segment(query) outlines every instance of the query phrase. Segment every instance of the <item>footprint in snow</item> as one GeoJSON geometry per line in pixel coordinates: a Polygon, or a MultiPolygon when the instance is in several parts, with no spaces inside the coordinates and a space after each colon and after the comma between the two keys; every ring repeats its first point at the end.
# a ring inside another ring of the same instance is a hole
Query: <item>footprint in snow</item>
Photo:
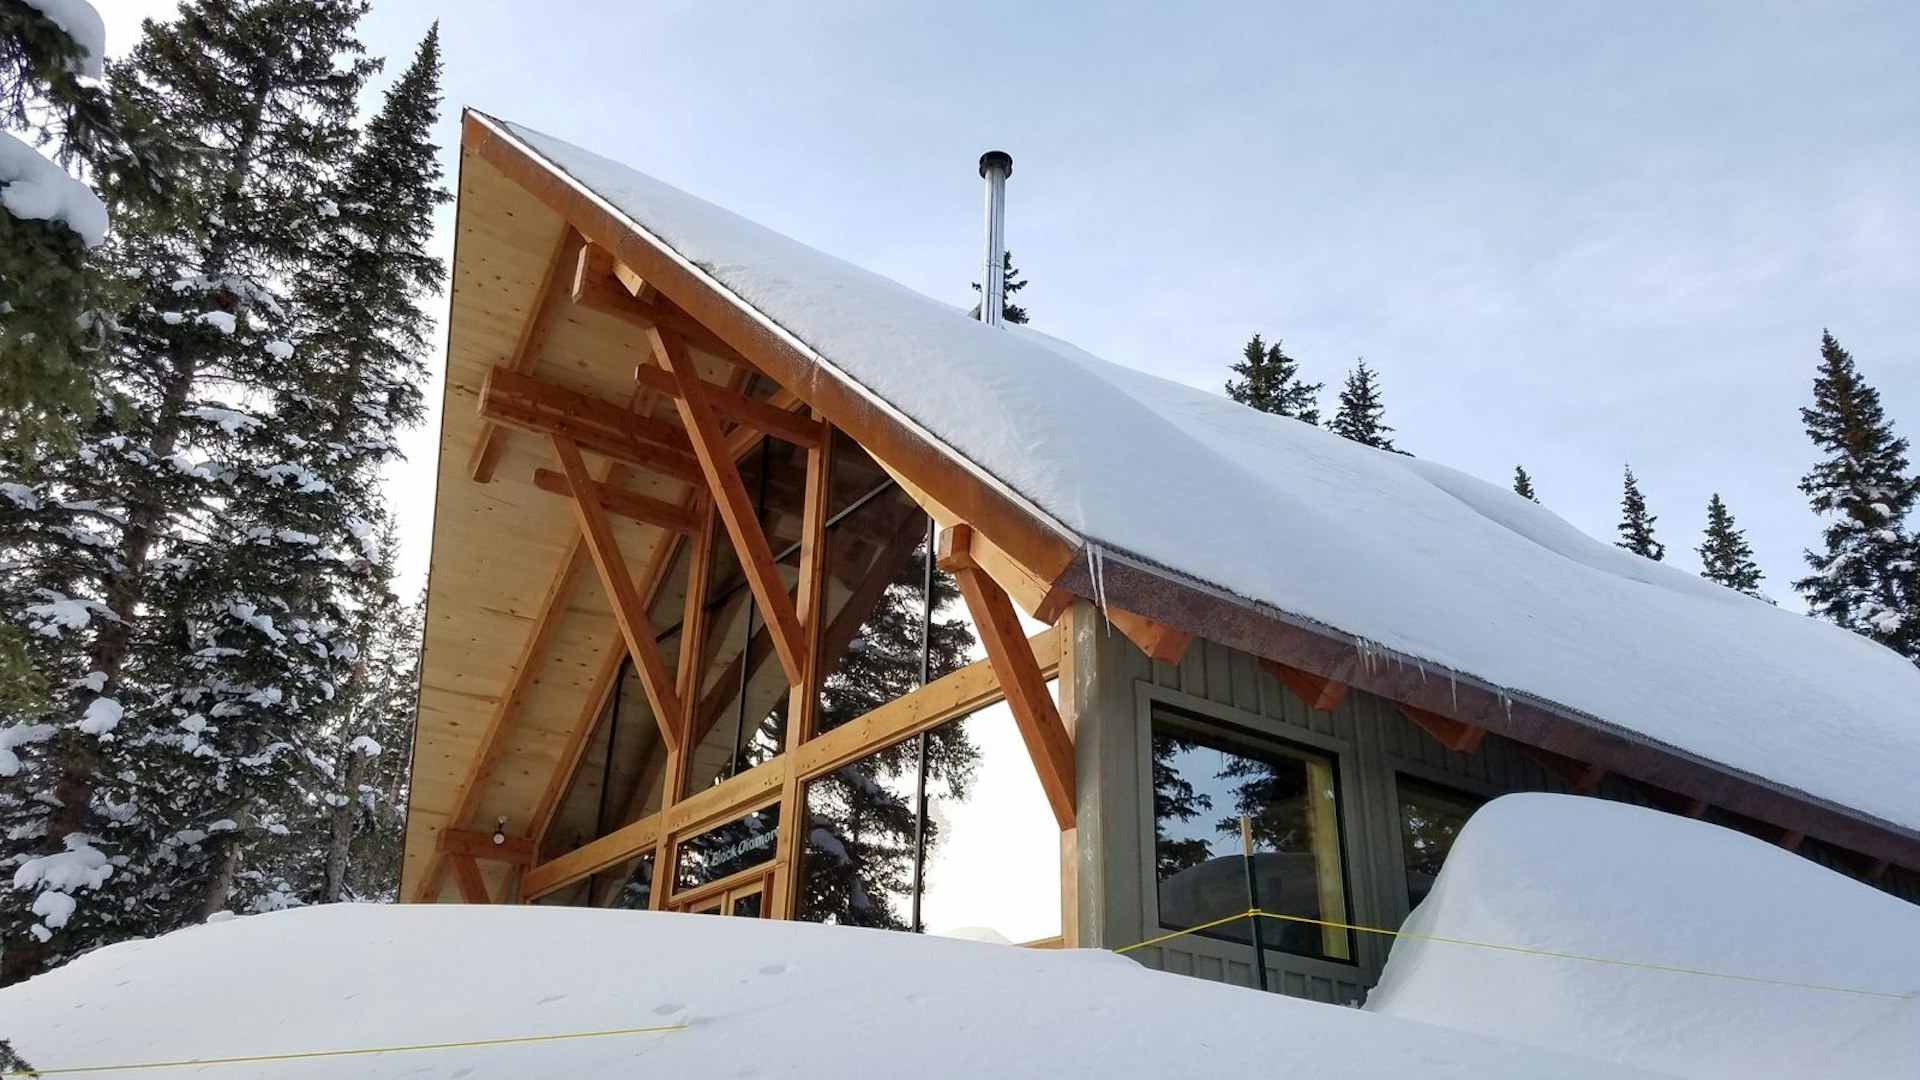
{"type": "Polygon", "coordinates": [[[670,1016],[680,1012],[684,1009],[683,1005],[676,1003],[666,1003],[656,1006],[652,1011],[654,1015],[663,1016],[670,1016]]]}
{"type": "Polygon", "coordinates": [[[536,1005],[543,1005],[559,1001],[565,999],[568,995],[565,993],[558,993],[545,996],[537,1000],[536,1005]]]}
{"type": "Polygon", "coordinates": [[[778,975],[783,973],[787,970],[785,965],[776,964],[761,967],[758,972],[763,975],[770,976],[778,975]]]}

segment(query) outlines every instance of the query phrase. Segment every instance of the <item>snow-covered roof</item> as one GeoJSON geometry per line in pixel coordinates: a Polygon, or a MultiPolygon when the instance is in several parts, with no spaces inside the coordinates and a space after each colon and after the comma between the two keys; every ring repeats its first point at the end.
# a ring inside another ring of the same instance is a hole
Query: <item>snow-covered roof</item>
{"type": "Polygon", "coordinates": [[[1047,525],[1085,545],[1094,578],[1104,559],[1124,559],[1361,642],[1365,650],[1469,677],[1518,699],[1892,825],[1911,836],[1920,829],[1919,670],[1896,654],[1852,634],[1593,540],[1545,508],[1448,466],[1359,446],[1316,427],[1259,412],[1210,393],[1107,362],[1067,343],[1023,328],[993,329],[897,283],[818,251],[606,158],[517,125],[482,120],[536,158],[894,415],[903,416],[970,468],[1009,491],[1047,525]]]}

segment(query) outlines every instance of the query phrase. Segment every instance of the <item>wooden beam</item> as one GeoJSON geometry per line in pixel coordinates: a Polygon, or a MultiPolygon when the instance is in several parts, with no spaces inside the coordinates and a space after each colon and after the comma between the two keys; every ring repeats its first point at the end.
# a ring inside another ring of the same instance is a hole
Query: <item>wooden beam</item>
{"type": "MultiPolygon", "coordinates": [[[[984,707],[1003,696],[1000,683],[989,659],[973,662],[812,739],[790,754],[802,783],[837,770],[879,750],[984,707]]],[[[1044,676],[1058,669],[1062,652],[1062,634],[1055,628],[1033,635],[1024,646],[1044,676]]]]}
{"type": "MultiPolygon", "coordinates": [[[[1336,709],[1343,700],[1348,688],[1347,684],[1320,676],[1262,657],[1258,662],[1260,667],[1278,682],[1296,695],[1311,709],[1330,712],[1336,709]]],[[[1476,739],[1471,745],[1477,747],[1478,743],[1476,739]]]]}
{"type": "Polygon", "coordinates": [[[1402,703],[1394,703],[1405,716],[1451,751],[1468,754],[1476,752],[1485,737],[1485,729],[1402,703]]]}
{"type": "Polygon", "coordinates": [[[675,840],[710,829],[775,801],[790,766],[790,756],[782,754],[691,795],[661,812],[663,839],[675,840]]]}
{"type": "Polygon", "coordinates": [[[493,834],[476,830],[462,829],[449,829],[442,832],[438,846],[441,854],[464,856],[475,859],[486,859],[520,865],[529,865],[535,861],[537,850],[533,838],[506,836],[497,844],[493,834]]]}
{"type": "MultiPolygon", "coordinates": [[[[813,736],[818,708],[823,653],[825,562],[827,549],[826,520],[829,515],[832,450],[831,429],[826,429],[826,437],[808,450],[803,497],[799,579],[796,590],[796,615],[807,643],[804,659],[804,679],[790,689],[786,725],[785,752],[792,753],[813,736]]],[[[804,788],[796,770],[787,768],[781,791],[781,814],[786,825],[778,839],[767,901],[769,918],[789,919],[796,907],[800,865],[811,824],[804,805],[804,788]]]]}
{"type": "MultiPolygon", "coordinates": [[[[662,295],[648,301],[630,291],[618,271],[622,265],[605,249],[590,243],[579,250],[571,282],[571,299],[577,307],[612,317],[644,330],[659,328],[676,334],[702,350],[731,365],[750,367],[744,358],[721,338],[662,295]]],[[[638,279],[640,274],[627,267],[627,273],[638,279]]]]}
{"type": "MultiPolygon", "coordinates": [[[[534,305],[529,313],[509,362],[510,369],[523,374],[532,371],[538,360],[556,310],[565,295],[571,269],[585,240],[570,224],[564,227],[541,282],[536,291],[534,305]]],[[[505,436],[499,425],[487,422],[483,427],[470,461],[469,472],[475,482],[483,483],[491,482],[504,446],[505,436]]]]}
{"type": "MultiPolygon", "coordinates": [[[[803,449],[810,449],[820,444],[826,425],[822,422],[767,401],[762,401],[722,388],[709,386],[706,392],[708,401],[716,415],[723,419],[779,438],[803,449]]],[[[644,363],[635,368],[635,385],[671,396],[677,395],[677,387],[671,375],[656,364],[644,363]]]]}
{"type": "Polygon", "coordinates": [[[492,900],[476,861],[470,854],[451,854],[446,857],[463,902],[471,904],[490,904],[492,900]]]}
{"type": "MultiPolygon", "coordinates": [[[[607,513],[643,524],[657,526],[677,533],[690,534],[697,532],[699,526],[694,513],[682,505],[638,494],[600,482],[592,482],[589,491],[607,513]]],[[[536,488],[571,498],[576,493],[564,473],[545,468],[535,470],[533,477],[536,488]]]]}
{"type": "Polygon", "coordinates": [[[628,824],[567,853],[528,869],[520,882],[522,901],[535,899],[560,887],[639,855],[656,846],[660,837],[660,817],[656,814],[628,824]]]}
{"type": "MultiPolygon", "coordinates": [[[[1074,594],[1026,566],[976,528],[972,536],[970,551],[972,559],[993,578],[1024,611],[1034,618],[1049,625],[1055,625],[1074,599],[1074,594]]],[[[913,500],[944,528],[962,523],[962,519],[904,473],[880,458],[874,459],[913,500]]]]}
{"type": "Polygon", "coordinates": [[[500,367],[491,370],[480,392],[479,414],[495,423],[538,434],[565,438],[588,450],[616,461],[665,473],[684,480],[697,481],[700,477],[699,467],[687,449],[684,435],[670,423],[641,415],[613,403],[500,367]]]}
{"type": "Polygon", "coordinates": [[[1797,852],[1805,837],[1804,833],[1792,830],[1785,830],[1776,843],[1782,848],[1790,852],[1797,852]]]}
{"type": "Polygon", "coordinates": [[[679,336],[655,326],[646,331],[657,362],[675,378],[675,402],[712,496],[717,514],[732,541],[749,586],[754,596],[790,685],[804,683],[804,635],[794,607],[733,458],[728,456],[718,421],[707,398],[707,385],[701,380],[679,336]]]}
{"type": "Polygon", "coordinates": [[[1062,831],[1075,827],[1076,771],[1073,747],[1038,665],[1034,662],[1008,595],[974,562],[968,552],[973,530],[963,523],[941,532],[939,539],[939,564],[955,577],[975,623],[977,631],[1038,774],[1046,796],[1062,831]]]}
{"type": "Polygon", "coordinates": [[[1117,608],[1110,608],[1105,611],[1106,618],[1151,659],[1162,663],[1179,664],[1193,639],[1191,634],[1117,608]]]}
{"type": "Polygon", "coordinates": [[[1522,750],[1550,773],[1575,790],[1583,792],[1595,791],[1607,772],[1604,768],[1565,755],[1524,744],[1519,744],[1522,750]]]}
{"type": "Polygon", "coordinates": [[[615,260],[613,267],[613,274],[630,295],[646,303],[653,303],[659,299],[659,293],[636,272],[626,265],[615,260]]]}
{"type": "MultiPolygon", "coordinates": [[[[589,552],[599,572],[620,630],[635,665],[664,742],[671,749],[677,749],[679,732],[672,718],[679,715],[680,703],[646,609],[628,571],[626,561],[606,515],[597,501],[577,499],[571,501],[589,552]]],[[[555,435],[553,442],[555,454],[570,485],[576,490],[585,490],[591,482],[577,446],[567,439],[555,435]]]]}

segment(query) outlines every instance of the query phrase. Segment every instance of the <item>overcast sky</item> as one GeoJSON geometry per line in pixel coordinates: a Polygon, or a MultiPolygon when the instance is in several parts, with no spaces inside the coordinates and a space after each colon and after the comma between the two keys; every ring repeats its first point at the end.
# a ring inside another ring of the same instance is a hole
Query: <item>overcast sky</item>
{"type": "MultiPolygon", "coordinates": [[[[991,147],[1012,152],[1008,240],[1032,286],[1020,296],[1038,327],[1124,363],[1217,391],[1250,332],[1279,339],[1331,393],[1357,356],[1379,370],[1401,446],[1502,484],[1524,462],[1547,505],[1592,534],[1612,540],[1624,463],[1638,472],[1674,562],[1692,569],[1708,494],[1719,490],[1753,540],[1773,594],[1784,599],[1818,528],[1794,485],[1813,459],[1796,411],[1808,400],[1821,327],[1833,328],[1909,435],[1920,425],[1920,3],[1189,4],[627,3],[616,0],[378,0],[363,35],[393,74],[435,17],[442,20],[448,105],[442,143],[456,143],[458,107],[468,104],[594,149],[811,244],[954,303],[966,301],[980,245],[978,154],[991,147]]],[[[424,566],[435,435],[424,431],[400,480],[410,570],[424,566]]],[[[173,7],[157,0],[101,0],[116,52],[130,45],[139,17],[173,7]]]]}

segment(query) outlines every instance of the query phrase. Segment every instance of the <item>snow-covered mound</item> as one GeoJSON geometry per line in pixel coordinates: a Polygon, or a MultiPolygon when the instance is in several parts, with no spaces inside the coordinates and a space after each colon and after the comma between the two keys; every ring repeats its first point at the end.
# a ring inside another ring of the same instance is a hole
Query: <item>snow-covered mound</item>
{"type": "Polygon", "coordinates": [[[1033,1078],[1216,1075],[1311,1076],[1319,1080],[1449,1077],[1575,1079],[1653,1075],[1469,1034],[1150,971],[1106,952],[1037,950],[837,927],[657,913],[523,907],[333,906],[250,917],[105,949],[0,995],[0,1034],[39,1069],[467,1041],[685,1023],[683,1031],[210,1066],[193,1075],[271,1080],[329,1077],[485,1080],[876,1076],[1033,1078]]]}
{"type": "Polygon", "coordinates": [[[1478,811],[1459,835],[1431,893],[1404,926],[1411,933],[1877,993],[1849,992],[1604,964],[1400,938],[1366,1009],[1384,1015],[1481,1032],[1691,1078],[1883,1078],[1920,1076],[1920,996],[1920,963],[1920,909],[1744,834],[1638,807],[1569,796],[1526,794],[1499,798],[1478,811]]]}
{"type": "Polygon", "coordinates": [[[1210,393],[1122,367],[1024,327],[1004,331],[590,152],[515,124],[496,129],[525,146],[896,413],[905,416],[1073,533],[1114,556],[1141,560],[1412,658],[1605,722],[1629,733],[1920,832],[1920,726],[1910,722],[1920,675],[1903,657],[1847,631],[1759,601],[1591,538],[1536,503],[1446,466],[1365,447],[1308,424],[1259,412],[1210,393]]]}

